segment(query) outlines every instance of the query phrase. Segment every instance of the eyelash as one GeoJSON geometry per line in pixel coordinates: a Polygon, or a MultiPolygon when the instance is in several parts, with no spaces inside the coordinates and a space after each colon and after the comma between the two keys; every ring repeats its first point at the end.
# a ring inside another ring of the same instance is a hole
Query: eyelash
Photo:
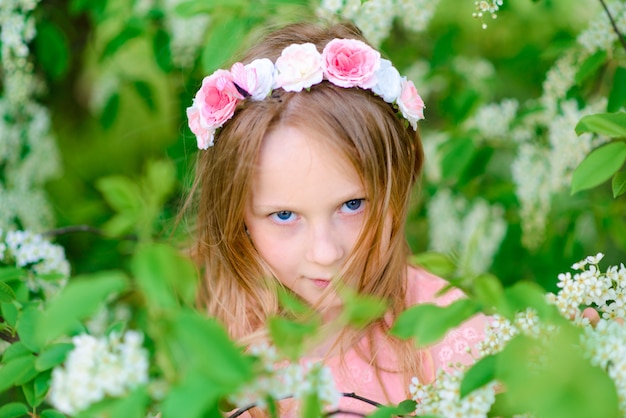
{"type": "MultiPolygon", "coordinates": [[[[277,223],[280,224],[286,224],[292,222],[289,218],[295,213],[293,211],[279,211],[269,214],[269,217],[277,223]],[[283,219],[278,216],[287,216],[287,218],[283,219]]],[[[349,215],[359,213],[363,210],[363,205],[367,199],[364,198],[360,198],[356,199],[352,199],[343,203],[340,208],[342,210],[350,204],[360,203],[356,209],[350,209],[347,211],[349,215]]]]}

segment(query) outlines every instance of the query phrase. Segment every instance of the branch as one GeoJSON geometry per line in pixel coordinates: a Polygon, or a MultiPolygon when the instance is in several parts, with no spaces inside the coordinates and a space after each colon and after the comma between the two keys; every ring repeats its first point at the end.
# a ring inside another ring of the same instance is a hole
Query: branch
{"type": "Polygon", "coordinates": [[[621,44],[625,51],[626,51],[626,39],[623,34],[622,35],[620,31],[604,0],[599,0],[608,16],[611,24],[621,44]]]}
{"type": "MultiPolygon", "coordinates": [[[[52,237],[78,232],[86,232],[94,234],[99,236],[111,238],[101,229],[93,227],[89,225],[70,225],[72,226],[63,227],[46,231],[43,235],[52,237]]],[[[128,234],[123,236],[117,237],[118,238],[133,241],[137,241],[137,236],[133,234],[128,234]]]]}
{"type": "MultiPolygon", "coordinates": [[[[367,403],[376,407],[380,407],[382,405],[379,403],[374,401],[357,395],[353,392],[349,393],[342,393],[342,396],[356,399],[363,402],[367,403]]],[[[348,411],[337,409],[338,410],[331,411],[325,414],[324,417],[329,417],[338,414],[352,415],[354,416],[363,417],[367,416],[362,413],[352,411],[348,411]]],[[[227,418],[234,418],[238,417],[247,411],[257,406],[257,404],[255,403],[239,409],[232,414],[227,418]]],[[[293,398],[293,396],[289,396],[283,399],[293,398]]]]}

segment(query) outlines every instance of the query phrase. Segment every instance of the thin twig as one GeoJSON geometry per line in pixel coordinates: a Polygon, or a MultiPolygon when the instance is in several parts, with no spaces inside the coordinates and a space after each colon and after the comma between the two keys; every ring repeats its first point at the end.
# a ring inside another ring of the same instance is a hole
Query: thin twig
{"type": "Polygon", "coordinates": [[[599,0],[608,16],[608,17],[613,28],[621,44],[625,51],[626,51],[626,38],[622,35],[620,31],[604,0],[599,0]]]}
{"type": "Polygon", "coordinates": [[[381,404],[375,401],[357,395],[353,392],[349,392],[351,393],[342,393],[342,396],[345,397],[353,398],[363,402],[367,403],[376,407],[380,407],[382,405],[381,404]]]}
{"type": "Polygon", "coordinates": [[[55,236],[64,235],[69,233],[80,232],[87,232],[102,236],[105,236],[104,232],[100,229],[93,227],[89,225],[72,225],[70,226],[53,229],[45,232],[44,235],[49,236],[55,236]]]}
{"type": "MultiPolygon", "coordinates": [[[[376,407],[380,407],[382,405],[375,401],[357,395],[353,392],[348,393],[342,393],[342,396],[352,398],[369,404],[376,407]]],[[[364,414],[352,411],[347,411],[338,409],[327,413],[323,416],[328,417],[338,414],[343,414],[363,417],[367,416],[364,414]]],[[[247,411],[257,406],[257,404],[255,403],[239,409],[229,416],[228,418],[234,418],[238,417],[247,411]]],[[[283,398],[286,399],[291,398],[294,396],[290,396],[283,398]]]]}
{"type": "MultiPolygon", "coordinates": [[[[53,237],[59,236],[71,233],[80,232],[85,232],[94,234],[100,236],[105,237],[109,237],[106,232],[101,229],[88,225],[73,225],[50,230],[43,233],[43,235],[53,237]]],[[[115,237],[120,239],[134,241],[138,239],[136,235],[132,234],[128,234],[123,236],[115,237]]]]}

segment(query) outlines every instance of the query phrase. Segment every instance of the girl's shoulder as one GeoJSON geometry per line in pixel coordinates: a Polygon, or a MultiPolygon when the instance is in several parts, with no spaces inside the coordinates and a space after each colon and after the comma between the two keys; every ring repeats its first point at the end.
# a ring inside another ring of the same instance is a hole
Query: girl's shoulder
{"type": "Polygon", "coordinates": [[[463,292],[456,288],[444,289],[449,283],[445,280],[435,275],[420,267],[408,265],[407,274],[407,294],[406,299],[409,306],[424,303],[432,303],[442,306],[448,305],[454,301],[464,297],[463,292]]]}

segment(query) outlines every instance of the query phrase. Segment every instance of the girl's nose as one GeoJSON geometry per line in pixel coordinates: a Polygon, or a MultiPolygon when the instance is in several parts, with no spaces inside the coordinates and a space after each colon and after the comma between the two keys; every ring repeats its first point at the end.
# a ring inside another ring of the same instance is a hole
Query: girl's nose
{"type": "Polygon", "coordinates": [[[312,229],[306,255],[308,261],[317,264],[327,266],[332,266],[344,257],[344,250],[339,235],[333,231],[332,225],[319,225],[312,229]]]}

